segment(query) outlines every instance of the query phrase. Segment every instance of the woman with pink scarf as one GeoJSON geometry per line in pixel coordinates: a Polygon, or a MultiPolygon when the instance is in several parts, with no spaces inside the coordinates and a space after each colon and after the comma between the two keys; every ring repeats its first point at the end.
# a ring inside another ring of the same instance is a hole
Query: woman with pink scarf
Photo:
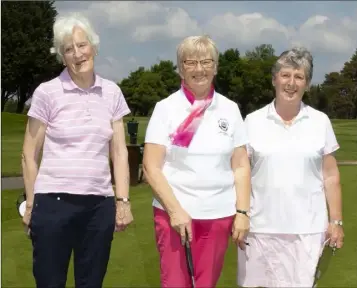
{"type": "Polygon", "coordinates": [[[145,176],[153,191],[154,196],[153,207],[155,232],[158,252],[160,256],[161,287],[191,287],[191,281],[186,259],[184,244],[187,237],[191,247],[196,287],[215,287],[220,276],[230,236],[241,249],[245,249],[244,239],[249,228],[248,212],[250,205],[250,167],[246,149],[247,137],[243,120],[237,104],[215,91],[212,83],[217,71],[219,53],[213,41],[208,36],[193,36],[184,39],[177,49],[177,63],[182,82],[181,89],[156,104],[146,132],[143,166],[145,176]]]}

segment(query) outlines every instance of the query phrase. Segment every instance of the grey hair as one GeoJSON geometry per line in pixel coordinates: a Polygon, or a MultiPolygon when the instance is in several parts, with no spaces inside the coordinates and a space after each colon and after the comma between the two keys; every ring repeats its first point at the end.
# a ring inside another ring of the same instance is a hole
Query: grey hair
{"type": "Polygon", "coordinates": [[[78,27],[82,28],[87,35],[88,40],[93,47],[98,52],[99,45],[100,41],[99,37],[94,30],[88,19],[82,15],[78,13],[72,13],[68,15],[63,17],[59,17],[55,22],[53,26],[53,35],[54,33],[53,41],[53,46],[50,50],[51,53],[56,55],[57,60],[61,63],[63,62],[63,41],[65,36],[72,35],[74,27],[78,27]]]}
{"type": "Polygon", "coordinates": [[[273,77],[279,72],[281,68],[286,67],[292,67],[296,69],[303,68],[305,72],[305,77],[307,78],[307,82],[310,83],[312,79],[313,75],[313,58],[310,52],[306,48],[302,47],[295,47],[291,49],[286,51],[285,51],[280,55],[275,63],[272,68],[272,73],[273,77]]]}
{"type": "Polygon", "coordinates": [[[215,68],[217,69],[219,56],[219,52],[214,41],[207,35],[201,36],[190,36],[185,38],[179,45],[177,49],[177,67],[181,76],[183,67],[182,62],[187,56],[198,55],[209,52],[210,53],[215,64],[215,68]]]}

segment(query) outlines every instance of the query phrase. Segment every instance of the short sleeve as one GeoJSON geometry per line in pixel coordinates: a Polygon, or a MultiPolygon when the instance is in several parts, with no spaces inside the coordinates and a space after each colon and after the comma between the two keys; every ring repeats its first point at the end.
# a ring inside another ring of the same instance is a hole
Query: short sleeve
{"type": "Polygon", "coordinates": [[[234,147],[239,147],[247,144],[248,142],[248,138],[247,134],[246,125],[244,122],[239,109],[238,105],[236,105],[235,114],[236,114],[235,117],[236,118],[234,130],[234,147]]]}
{"type": "Polygon", "coordinates": [[[324,155],[326,155],[332,153],[340,148],[340,147],[337,141],[332,125],[330,120],[326,115],[326,131],[325,138],[324,155]]]}
{"type": "Polygon", "coordinates": [[[117,88],[114,97],[114,106],[112,120],[114,122],[118,120],[131,113],[123,94],[121,90],[118,86],[116,86],[117,88]]]}
{"type": "Polygon", "coordinates": [[[29,116],[39,120],[45,124],[47,125],[50,121],[51,107],[49,96],[44,90],[42,86],[43,85],[41,85],[37,87],[32,96],[30,107],[30,108],[27,114],[29,116]]]}
{"type": "Polygon", "coordinates": [[[163,145],[167,147],[169,144],[168,118],[167,112],[165,108],[164,102],[158,102],[156,104],[148,124],[145,137],[145,143],[149,143],[163,145]]]}
{"type": "Polygon", "coordinates": [[[247,142],[246,146],[248,157],[251,157],[253,153],[253,150],[250,144],[249,137],[249,117],[247,116],[244,121],[247,133],[248,143],[247,142]]]}

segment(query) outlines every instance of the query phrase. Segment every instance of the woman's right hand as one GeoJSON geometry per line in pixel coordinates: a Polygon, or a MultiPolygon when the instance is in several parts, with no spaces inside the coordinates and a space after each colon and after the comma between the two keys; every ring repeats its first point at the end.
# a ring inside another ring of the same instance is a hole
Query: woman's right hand
{"type": "Polygon", "coordinates": [[[32,207],[30,208],[31,207],[26,207],[26,209],[23,217],[22,220],[24,227],[25,232],[27,235],[28,236],[30,235],[30,231],[29,226],[31,218],[32,212],[32,207]]]}
{"type": "Polygon", "coordinates": [[[174,229],[180,234],[181,240],[182,245],[184,245],[186,240],[186,230],[188,235],[188,239],[191,243],[192,239],[192,235],[191,218],[187,212],[183,209],[181,208],[171,213],[169,213],[170,219],[170,223],[173,229],[174,229]]]}

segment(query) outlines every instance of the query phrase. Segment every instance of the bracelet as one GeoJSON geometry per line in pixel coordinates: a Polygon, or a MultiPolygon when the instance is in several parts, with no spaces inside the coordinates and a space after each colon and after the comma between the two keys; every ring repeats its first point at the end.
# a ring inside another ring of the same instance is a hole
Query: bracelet
{"type": "Polygon", "coordinates": [[[250,217],[249,214],[249,212],[244,210],[237,209],[236,212],[244,215],[248,217],[250,217]]]}

